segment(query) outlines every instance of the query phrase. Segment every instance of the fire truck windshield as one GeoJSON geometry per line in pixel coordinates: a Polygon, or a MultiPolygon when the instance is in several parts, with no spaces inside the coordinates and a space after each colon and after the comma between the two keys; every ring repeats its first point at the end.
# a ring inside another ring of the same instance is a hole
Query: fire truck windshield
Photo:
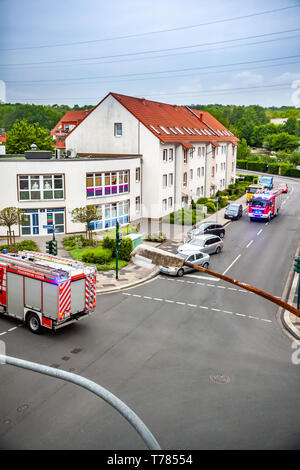
{"type": "Polygon", "coordinates": [[[258,198],[251,198],[251,205],[257,207],[261,207],[265,208],[267,205],[267,203],[268,201],[264,199],[258,198]]]}

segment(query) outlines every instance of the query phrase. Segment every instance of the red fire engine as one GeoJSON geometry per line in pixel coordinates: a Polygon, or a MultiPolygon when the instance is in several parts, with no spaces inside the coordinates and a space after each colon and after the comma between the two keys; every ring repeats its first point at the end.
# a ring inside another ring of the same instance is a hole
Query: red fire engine
{"type": "Polygon", "coordinates": [[[249,202],[248,216],[250,221],[257,220],[261,219],[270,221],[273,217],[277,216],[280,210],[282,202],[282,190],[279,188],[271,190],[261,190],[252,196],[249,202]]]}
{"type": "Polygon", "coordinates": [[[6,254],[0,253],[0,311],[5,315],[11,316],[24,321],[30,330],[34,333],[40,333],[43,327],[55,330],[69,324],[94,311],[96,304],[96,268],[76,261],[57,257],[37,252],[21,251],[17,254],[6,254]]]}

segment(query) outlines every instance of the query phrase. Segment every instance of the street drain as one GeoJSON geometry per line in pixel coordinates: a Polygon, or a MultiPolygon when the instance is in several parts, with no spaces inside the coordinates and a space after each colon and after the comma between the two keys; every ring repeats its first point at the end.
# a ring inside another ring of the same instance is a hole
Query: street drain
{"type": "Polygon", "coordinates": [[[226,384],[230,382],[230,377],[222,375],[213,375],[215,376],[210,376],[210,381],[217,384],[226,384]]]}
{"type": "Polygon", "coordinates": [[[18,407],[17,410],[19,412],[23,411],[29,408],[29,405],[28,404],[24,404],[24,405],[18,407]]]}

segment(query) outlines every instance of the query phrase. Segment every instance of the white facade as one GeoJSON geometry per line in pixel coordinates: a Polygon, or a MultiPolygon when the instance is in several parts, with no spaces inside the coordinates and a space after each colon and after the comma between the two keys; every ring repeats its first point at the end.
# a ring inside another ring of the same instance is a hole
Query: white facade
{"type": "MultiPolygon", "coordinates": [[[[0,159],[0,191],[1,209],[8,207],[17,207],[23,210],[26,215],[26,219],[19,234],[19,227],[13,227],[16,235],[46,235],[52,232],[49,228],[53,223],[57,230],[62,233],[85,232],[84,224],[71,222],[71,210],[88,205],[97,205],[102,211],[102,218],[94,225],[93,230],[99,230],[113,226],[117,217],[122,225],[140,218],[141,213],[137,211],[136,199],[141,197],[141,181],[136,181],[136,169],[141,167],[141,157],[107,158],[89,158],[37,160],[0,159]]],[[[1,227],[0,236],[6,235],[6,227],[1,227]]]]}
{"type": "Polygon", "coordinates": [[[183,207],[184,199],[188,204],[192,199],[196,200],[201,196],[209,197],[219,189],[223,190],[234,180],[235,174],[236,148],[230,141],[219,142],[217,147],[223,150],[219,153],[210,142],[211,138],[204,142],[191,142],[194,148],[193,157],[190,156],[190,150],[185,148],[179,143],[162,143],[159,138],[155,135],[118,101],[112,95],[108,95],[66,138],[66,150],[73,150],[77,155],[108,154],[122,155],[135,154],[142,155],[142,179],[141,188],[142,218],[148,218],[159,219],[179,208],[183,207]],[[122,135],[115,135],[115,124],[122,124],[122,135]],[[204,148],[204,153],[198,156],[198,147],[204,148]],[[173,151],[173,158],[170,157],[170,150],[173,151]],[[183,179],[187,172],[187,182],[183,179]],[[167,175],[167,184],[165,184],[165,175],[167,175]],[[188,157],[184,157],[185,149],[188,157]]]}

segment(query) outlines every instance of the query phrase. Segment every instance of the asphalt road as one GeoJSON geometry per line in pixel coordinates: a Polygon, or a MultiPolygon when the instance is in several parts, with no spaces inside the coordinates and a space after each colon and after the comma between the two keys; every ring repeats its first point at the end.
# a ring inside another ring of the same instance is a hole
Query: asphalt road
{"type": "MultiPolygon", "coordinates": [[[[276,317],[277,307],[266,300],[200,273],[193,273],[180,279],[160,276],[145,284],[118,293],[98,296],[96,314],[56,333],[47,332],[37,337],[13,320],[0,318],[0,340],[5,341],[7,354],[73,371],[97,382],[117,395],[141,417],[164,449],[300,449],[300,412],[298,404],[300,391],[300,366],[292,363],[292,343],[276,317]]],[[[145,449],[145,445],[126,421],[106,403],[73,385],[8,366],[0,365],[0,449],[145,449]]],[[[211,257],[211,268],[248,283],[281,297],[299,240],[300,226],[300,183],[289,181],[290,189],[281,214],[269,224],[248,222],[247,216],[227,226],[224,251],[211,257]]]]}

